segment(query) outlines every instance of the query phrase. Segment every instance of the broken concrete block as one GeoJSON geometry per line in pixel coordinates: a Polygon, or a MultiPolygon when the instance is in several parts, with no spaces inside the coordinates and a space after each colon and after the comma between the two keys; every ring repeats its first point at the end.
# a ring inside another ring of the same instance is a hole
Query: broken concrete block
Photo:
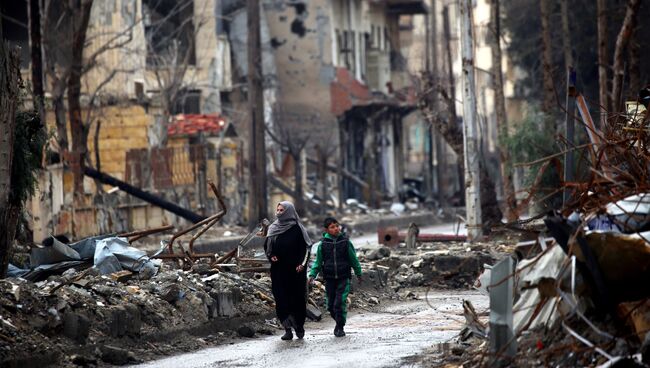
{"type": "Polygon", "coordinates": [[[122,270],[122,271],[115,272],[110,274],[111,279],[117,282],[125,282],[132,278],[133,274],[131,271],[126,270],[122,270]]]}
{"type": "Polygon", "coordinates": [[[142,326],[140,311],[138,307],[131,304],[126,304],[128,305],[112,307],[109,310],[107,321],[107,326],[108,334],[112,337],[122,337],[126,335],[138,335],[142,326]]]}
{"type": "Polygon", "coordinates": [[[63,320],[63,332],[65,336],[69,338],[74,340],[79,343],[84,344],[89,334],[90,324],[89,320],[86,316],[73,312],[65,313],[63,320]]]}
{"type": "Polygon", "coordinates": [[[167,284],[164,285],[160,294],[160,298],[170,303],[173,303],[183,298],[184,294],[180,288],[178,284],[167,284]]]}
{"type": "Polygon", "coordinates": [[[367,260],[378,260],[390,256],[391,252],[390,248],[383,246],[383,247],[376,249],[375,249],[371,251],[365,256],[367,260]]]}
{"type": "Polygon", "coordinates": [[[216,299],[217,307],[217,315],[219,316],[228,317],[233,315],[235,311],[234,307],[235,303],[234,300],[233,293],[229,292],[223,292],[212,291],[210,294],[215,301],[216,299]]]}
{"type": "Polygon", "coordinates": [[[122,365],[126,364],[133,359],[133,354],[127,350],[112,346],[108,345],[101,346],[101,359],[105,362],[111,364],[118,365],[122,365]]]}
{"type": "Polygon", "coordinates": [[[203,263],[197,263],[192,266],[192,271],[200,275],[205,275],[210,273],[213,272],[213,271],[209,264],[203,263]]]}
{"type": "Polygon", "coordinates": [[[319,308],[310,304],[307,304],[306,309],[306,315],[308,319],[315,321],[320,321],[322,317],[322,313],[319,308]]]}
{"type": "Polygon", "coordinates": [[[254,337],[255,331],[250,327],[245,325],[240,327],[237,330],[238,335],[242,337],[245,337],[250,338],[254,337]]]}
{"type": "Polygon", "coordinates": [[[70,361],[74,364],[82,366],[95,365],[97,364],[97,360],[83,355],[75,354],[70,357],[70,361]]]}

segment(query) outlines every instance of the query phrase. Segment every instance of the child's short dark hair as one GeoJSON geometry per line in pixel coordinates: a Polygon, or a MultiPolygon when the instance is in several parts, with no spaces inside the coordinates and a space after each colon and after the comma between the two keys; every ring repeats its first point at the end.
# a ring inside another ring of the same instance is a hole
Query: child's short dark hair
{"type": "Polygon", "coordinates": [[[336,224],[340,223],[334,218],[332,217],[329,217],[325,218],[323,225],[324,228],[328,228],[331,224],[336,224]]]}

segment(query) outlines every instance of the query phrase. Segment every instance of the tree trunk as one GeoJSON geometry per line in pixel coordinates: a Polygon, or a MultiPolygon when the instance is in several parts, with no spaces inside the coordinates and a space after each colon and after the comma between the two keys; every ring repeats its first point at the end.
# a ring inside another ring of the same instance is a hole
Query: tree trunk
{"type": "Polygon", "coordinates": [[[449,12],[448,6],[443,7],[443,28],[445,40],[446,50],[446,57],[448,70],[447,71],[449,86],[449,99],[453,102],[448,105],[449,115],[449,121],[455,123],[457,116],[455,102],[456,92],[455,88],[455,84],[453,72],[453,66],[451,44],[451,42],[449,12]]]}
{"type": "Polygon", "coordinates": [[[641,47],[639,40],[639,28],[635,27],[628,47],[629,53],[629,78],[628,97],[636,96],[642,87],[641,81],[640,58],[641,47]]]}
{"type": "Polygon", "coordinates": [[[67,131],[67,126],[66,111],[64,99],[65,86],[62,80],[52,81],[53,86],[52,91],[52,101],[54,109],[57,134],[57,143],[59,147],[59,153],[62,159],[65,152],[69,150],[68,136],[67,131]]]}
{"type": "Polygon", "coordinates": [[[264,105],[262,77],[262,69],[261,65],[262,57],[260,31],[260,5],[259,0],[249,0],[247,4],[248,40],[248,95],[250,126],[249,132],[250,136],[249,155],[248,159],[249,163],[250,186],[249,193],[249,223],[253,226],[263,218],[267,217],[268,208],[267,195],[266,155],[265,140],[264,105]]]}
{"type": "Polygon", "coordinates": [[[12,185],[11,181],[15,128],[15,115],[19,97],[19,82],[20,74],[18,52],[10,50],[4,39],[2,31],[2,22],[0,18],[0,277],[4,277],[7,269],[13,243],[19,211],[18,207],[14,205],[11,197],[12,185]]]}
{"type": "MultiPolygon", "coordinates": [[[[448,6],[443,6],[443,33],[444,33],[447,67],[447,71],[449,87],[449,96],[446,97],[447,105],[449,124],[457,126],[462,138],[462,132],[456,123],[457,119],[455,96],[456,96],[455,82],[454,80],[451,41],[451,35],[449,15],[449,10],[448,6]]],[[[462,162],[462,158],[459,156],[456,166],[459,189],[464,187],[464,174],[462,166],[458,163],[462,162]]],[[[451,144],[447,137],[444,133],[440,133],[447,142],[451,144]]],[[[459,152],[456,147],[451,147],[455,152],[459,152]]],[[[452,193],[453,196],[456,193],[452,193]]]]}
{"type": "Polygon", "coordinates": [[[617,38],[615,47],[614,58],[612,92],[612,112],[618,113],[623,111],[624,106],[623,102],[622,89],[625,70],[625,65],[624,54],[636,26],[637,14],[642,0],[629,0],[627,4],[625,17],[617,38]]]}
{"type": "MultiPolygon", "coordinates": [[[[566,75],[566,84],[565,91],[566,95],[565,104],[565,136],[567,141],[568,147],[574,146],[574,137],[575,133],[574,128],[575,103],[573,102],[573,98],[569,92],[570,85],[570,76],[573,69],[574,62],[572,53],[568,12],[568,0],[561,0],[561,11],[562,37],[564,60],[566,75]]],[[[568,152],[565,154],[564,167],[564,182],[572,182],[574,179],[574,161],[573,152],[568,152]]],[[[567,203],[570,199],[571,190],[565,188],[563,196],[563,203],[567,203]]]]}
{"type": "Polygon", "coordinates": [[[30,47],[31,53],[31,75],[33,92],[34,104],[39,114],[42,124],[45,124],[46,120],[44,104],[43,69],[42,57],[41,20],[40,0],[29,0],[28,12],[29,20],[30,47]]]}
{"type": "Polygon", "coordinates": [[[481,169],[481,151],[478,141],[478,129],[479,125],[476,96],[474,53],[472,0],[460,0],[461,28],[462,79],[463,85],[463,121],[464,143],[465,199],[467,236],[470,242],[476,241],[483,235],[481,209],[482,202],[480,197],[482,184],[480,175],[481,169]]]}
{"type": "Polygon", "coordinates": [[[540,0],[540,7],[542,30],[542,35],[543,87],[543,95],[542,110],[546,116],[544,129],[555,131],[554,122],[552,118],[555,98],[552,71],[552,49],[550,29],[550,0],[540,0]]]}
{"type": "Polygon", "coordinates": [[[599,91],[599,102],[601,106],[601,115],[599,120],[601,123],[601,127],[604,127],[607,113],[610,109],[610,102],[608,96],[607,80],[608,82],[607,70],[609,66],[608,59],[607,18],[606,0],[597,0],[597,26],[598,48],[598,69],[599,91]]]}
{"type": "MultiPolygon", "coordinates": [[[[424,84],[424,90],[430,93],[420,97],[421,99],[420,107],[428,123],[432,125],[457,155],[458,162],[464,162],[464,155],[463,134],[462,127],[456,123],[457,119],[455,105],[455,85],[452,70],[452,64],[450,40],[450,29],[448,7],[443,7],[443,27],[446,46],[446,55],[450,88],[450,94],[434,85],[432,79],[426,80],[424,84]],[[431,93],[441,93],[444,101],[446,100],[448,121],[444,121],[440,116],[431,110],[430,97],[431,93]]],[[[480,195],[481,199],[481,221],[486,232],[489,230],[490,226],[500,223],[502,218],[502,214],[499,208],[494,183],[490,177],[484,165],[480,165],[481,191],[480,195]]],[[[460,188],[464,188],[464,184],[462,169],[459,175],[461,182],[460,188]]]]}
{"type": "Polygon", "coordinates": [[[493,0],[491,6],[491,20],[493,36],[492,53],[492,68],[495,96],[495,107],[496,111],[497,127],[499,134],[499,143],[500,167],[503,189],[505,200],[505,210],[507,221],[515,221],[518,217],[516,210],[517,206],[509,153],[502,141],[507,139],[509,132],[505,103],[505,98],[503,88],[503,75],[501,65],[502,55],[500,43],[501,34],[500,25],[500,7],[499,0],[493,0]]]}
{"type": "Polygon", "coordinates": [[[83,123],[80,100],[81,90],[81,78],[83,66],[83,52],[92,4],[92,0],[86,0],[76,4],[74,11],[75,16],[73,28],[72,55],[69,77],[67,83],[68,110],[72,139],[72,154],[79,160],[79,164],[74,166],[74,187],[76,193],[83,193],[83,171],[87,150],[87,130],[83,123]]]}
{"type": "Polygon", "coordinates": [[[568,0],[561,0],[561,11],[562,33],[563,50],[565,65],[565,69],[569,71],[569,68],[573,67],[573,60],[571,46],[570,37],[570,33],[568,15],[568,0]]]}

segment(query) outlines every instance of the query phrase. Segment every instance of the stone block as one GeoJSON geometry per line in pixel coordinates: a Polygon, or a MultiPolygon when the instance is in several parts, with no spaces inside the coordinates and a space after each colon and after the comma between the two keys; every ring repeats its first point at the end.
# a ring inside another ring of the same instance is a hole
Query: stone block
{"type": "Polygon", "coordinates": [[[85,344],[89,334],[90,324],[89,319],[85,316],[78,313],[73,312],[65,313],[63,320],[63,332],[65,336],[76,341],[77,343],[85,344]]]}
{"type": "Polygon", "coordinates": [[[112,346],[108,345],[101,346],[101,357],[102,361],[110,364],[119,365],[124,365],[133,360],[133,354],[127,350],[112,346]]]}
{"type": "Polygon", "coordinates": [[[128,335],[132,336],[140,334],[141,324],[142,326],[140,311],[138,307],[131,304],[126,304],[128,305],[112,307],[109,309],[107,321],[107,332],[112,337],[122,337],[128,335]]]}

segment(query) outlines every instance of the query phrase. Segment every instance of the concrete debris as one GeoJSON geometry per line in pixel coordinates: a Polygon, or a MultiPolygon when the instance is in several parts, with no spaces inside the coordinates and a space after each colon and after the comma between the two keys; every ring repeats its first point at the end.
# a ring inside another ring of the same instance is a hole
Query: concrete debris
{"type": "Polygon", "coordinates": [[[106,345],[101,347],[101,358],[104,362],[115,365],[124,365],[130,362],[136,362],[137,360],[134,354],[128,350],[113,346],[106,345]]]}
{"type": "MultiPolygon", "coordinates": [[[[237,243],[244,237],[227,239],[235,244],[227,250],[205,256],[172,254],[169,258],[175,262],[165,262],[129,245],[126,239],[112,236],[103,236],[66,244],[53,238],[51,249],[39,248],[34,258],[39,266],[26,266],[24,278],[8,278],[0,281],[0,309],[6,312],[0,316],[0,339],[8,343],[0,346],[0,367],[20,361],[39,365],[43,360],[57,365],[128,364],[149,360],[156,356],[194,349],[235,337],[252,337],[279,332],[281,325],[276,321],[267,323],[275,314],[267,260],[256,258],[244,259],[237,256],[237,243]],[[245,268],[258,272],[242,272],[245,268]]],[[[491,247],[487,243],[471,245],[460,242],[435,242],[417,241],[414,248],[382,246],[358,251],[364,273],[362,284],[353,277],[349,299],[349,311],[382,309],[386,301],[416,299],[429,288],[468,288],[480,273],[484,264],[491,264],[503,256],[504,249],[491,247]]],[[[324,286],[318,279],[309,290],[307,312],[309,320],[320,321],[326,311],[324,286]]],[[[247,234],[245,228],[233,231],[240,235],[247,234]]],[[[222,228],[209,231],[224,234],[222,228]]],[[[161,252],[157,246],[148,251],[161,252]]],[[[362,209],[363,204],[354,204],[355,208],[362,209]]],[[[162,242],[165,250],[171,242],[162,242]]],[[[185,244],[179,237],[176,244],[185,244]]],[[[252,241],[249,247],[256,253],[252,241]]]]}
{"type": "MultiPolygon", "coordinates": [[[[45,358],[40,352],[32,353],[35,346],[42,352],[57,352],[58,366],[68,363],[81,365],[99,360],[112,364],[125,364],[159,355],[160,351],[144,346],[131,353],[133,339],[156,341],[158,337],[180,335],[185,332],[202,333],[230,318],[246,317],[248,321],[262,320],[273,314],[273,308],[254,293],[259,288],[270,291],[270,279],[266,277],[259,280],[251,275],[226,277],[218,273],[206,278],[194,272],[169,268],[172,264],[163,264],[159,273],[146,281],[133,276],[129,279],[89,273],[84,274],[81,283],[65,283],[63,278],[76,278],[85,271],[69,272],[65,276],[51,276],[45,280],[34,283],[20,279],[0,279],[0,309],[7,311],[0,320],[0,335],[11,344],[0,345],[0,367],[17,361],[40,362],[45,358]],[[111,346],[90,355],[91,347],[111,346]],[[78,350],[79,346],[90,347],[82,353],[78,350]]],[[[162,347],[167,352],[191,349],[198,344],[177,342],[162,347]]],[[[233,335],[239,326],[235,324],[231,326],[233,335]]]]}
{"type": "Polygon", "coordinates": [[[255,334],[255,330],[249,326],[244,325],[244,326],[239,327],[237,330],[238,335],[242,337],[252,338],[255,334]]]}
{"type": "Polygon", "coordinates": [[[545,227],[537,230],[538,240],[523,239],[516,248],[511,259],[519,260],[513,272],[497,275],[494,267],[485,270],[475,283],[476,287],[489,293],[495,304],[490,307],[492,312],[503,309],[497,301],[505,302],[504,296],[497,296],[496,288],[511,284],[514,295],[505,299],[512,299],[513,338],[490,326],[490,340],[512,341],[518,347],[515,353],[502,344],[493,348],[475,341],[458,357],[448,360],[470,367],[484,366],[489,362],[525,367],[540,366],[642,366],[649,363],[650,327],[650,287],[647,281],[650,277],[650,198],[648,193],[637,193],[633,184],[617,182],[615,190],[610,192],[609,184],[590,187],[591,192],[568,204],[563,213],[571,214],[566,218],[558,214],[548,216],[544,221],[545,227]],[[615,192],[617,200],[605,200],[612,197],[615,192]]]}

